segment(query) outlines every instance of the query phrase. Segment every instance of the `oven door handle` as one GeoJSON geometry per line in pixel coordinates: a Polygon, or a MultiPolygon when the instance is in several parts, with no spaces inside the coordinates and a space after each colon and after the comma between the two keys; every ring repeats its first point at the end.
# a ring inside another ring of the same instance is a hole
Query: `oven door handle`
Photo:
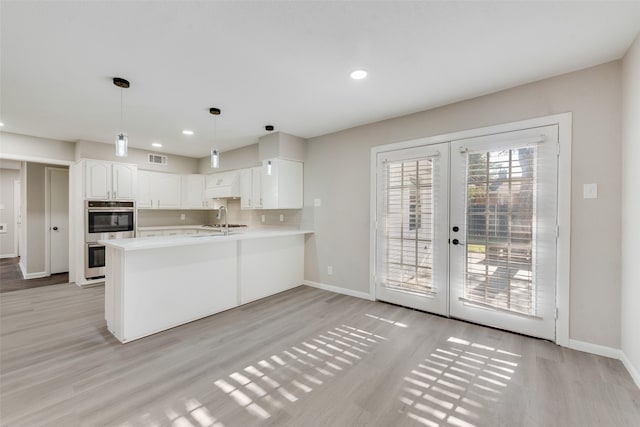
{"type": "Polygon", "coordinates": [[[104,246],[106,245],[95,242],[91,242],[87,243],[88,247],[106,247],[104,246]]]}
{"type": "Polygon", "coordinates": [[[135,209],[132,208],[128,209],[113,209],[97,208],[99,209],[94,208],[90,208],[86,210],[90,213],[103,212],[111,213],[109,212],[118,213],[135,212],[135,209]]]}

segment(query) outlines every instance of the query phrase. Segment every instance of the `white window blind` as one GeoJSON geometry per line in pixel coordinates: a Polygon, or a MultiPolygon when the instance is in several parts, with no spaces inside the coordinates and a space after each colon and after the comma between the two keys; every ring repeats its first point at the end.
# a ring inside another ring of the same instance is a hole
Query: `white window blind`
{"type": "Polygon", "coordinates": [[[427,294],[433,292],[433,255],[432,251],[434,230],[434,163],[438,157],[421,157],[423,158],[386,161],[384,168],[384,189],[383,193],[384,209],[383,213],[384,229],[384,248],[383,253],[385,269],[382,282],[385,287],[395,290],[421,294],[427,294]]]}
{"type": "Polygon", "coordinates": [[[536,316],[536,250],[535,246],[537,173],[536,169],[537,147],[530,145],[496,151],[468,152],[466,176],[466,263],[464,299],[470,302],[531,316],[536,316]]]}

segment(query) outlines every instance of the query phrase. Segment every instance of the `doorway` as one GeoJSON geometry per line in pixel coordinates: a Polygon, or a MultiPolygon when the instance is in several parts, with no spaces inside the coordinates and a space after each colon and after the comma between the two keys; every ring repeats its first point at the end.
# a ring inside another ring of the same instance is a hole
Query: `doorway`
{"type": "Polygon", "coordinates": [[[476,137],[453,138],[448,141],[396,148],[399,144],[375,150],[375,234],[372,255],[374,262],[374,290],[376,299],[473,322],[556,341],[558,185],[559,124],[486,134],[476,137]]]}

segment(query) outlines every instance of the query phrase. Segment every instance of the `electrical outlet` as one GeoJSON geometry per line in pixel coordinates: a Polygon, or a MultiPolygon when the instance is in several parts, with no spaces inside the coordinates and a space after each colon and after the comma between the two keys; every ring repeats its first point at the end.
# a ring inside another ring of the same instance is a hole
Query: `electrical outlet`
{"type": "Polygon", "coordinates": [[[327,274],[329,275],[333,275],[333,268],[332,266],[328,266],[327,269],[327,274]]]}
{"type": "Polygon", "coordinates": [[[593,183],[595,184],[583,184],[583,198],[586,199],[596,199],[598,198],[597,191],[597,184],[593,183]]]}
{"type": "Polygon", "coordinates": [[[266,215],[261,215],[261,222],[264,223],[265,223],[265,219],[266,221],[265,216],[266,215]]]}
{"type": "Polygon", "coordinates": [[[283,222],[284,220],[284,215],[282,214],[280,214],[280,222],[283,222]]]}
{"type": "Polygon", "coordinates": [[[182,213],[181,215],[180,213],[180,220],[184,220],[182,221],[186,220],[186,214],[182,213]]]}

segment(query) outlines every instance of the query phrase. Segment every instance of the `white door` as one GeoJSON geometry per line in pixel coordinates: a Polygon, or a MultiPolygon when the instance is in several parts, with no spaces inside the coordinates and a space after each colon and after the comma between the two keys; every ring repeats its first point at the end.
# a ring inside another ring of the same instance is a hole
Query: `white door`
{"type": "Polygon", "coordinates": [[[14,253],[18,256],[20,256],[21,249],[19,244],[20,240],[20,236],[22,232],[21,227],[22,220],[21,219],[21,181],[15,179],[14,184],[14,219],[15,223],[14,232],[14,245],[15,251],[14,253]]]}
{"type": "Polygon", "coordinates": [[[60,273],[69,271],[69,178],[68,170],[63,169],[47,168],[48,174],[49,190],[49,242],[50,274],[60,273]]]}
{"type": "Polygon", "coordinates": [[[448,315],[448,246],[447,242],[448,218],[448,182],[449,148],[448,142],[411,149],[380,153],[377,159],[377,241],[376,293],[378,299],[443,315],[448,315]]]}
{"type": "Polygon", "coordinates": [[[555,340],[556,278],[557,180],[558,126],[537,128],[451,142],[451,177],[450,316],[529,335],[555,340]]]}
{"type": "Polygon", "coordinates": [[[377,154],[376,273],[376,297],[381,300],[542,338],[555,340],[558,126],[550,126],[381,153],[377,154]]]}

